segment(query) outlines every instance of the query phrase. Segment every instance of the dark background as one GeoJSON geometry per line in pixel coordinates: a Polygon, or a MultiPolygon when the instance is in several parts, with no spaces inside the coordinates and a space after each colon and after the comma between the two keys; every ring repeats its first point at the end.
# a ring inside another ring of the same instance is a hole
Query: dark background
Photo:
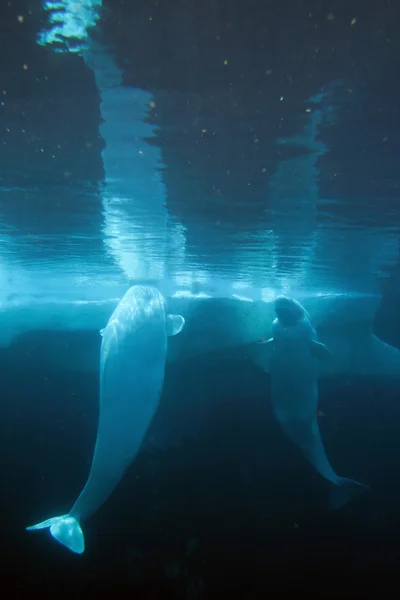
{"type": "MultiPolygon", "coordinates": [[[[95,440],[97,416],[97,377],[47,368],[46,350],[34,353],[35,340],[32,335],[30,342],[21,341],[1,354],[1,405],[2,539],[1,586],[21,597],[37,590],[49,595],[129,592],[140,598],[164,597],[181,598],[217,597],[239,590],[241,594],[299,592],[314,596],[351,597],[358,594],[381,593],[397,582],[400,489],[398,475],[400,467],[398,390],[400,381],[363,378],[320,381],[320,424],[328,455],[337,472],[370,483],[372,490],[337,513],[327,510],[329,486],[304,460],[279,429],[271,413],[269,402],[269,377],[247,362],[245,349],[169,366],[159,412],[141,453],[109,500],[84,526],[86,553],[75,556],[53,540],[48,531],[28,533],[23,528],[51,514],[63,514],[74,501],[87,477],[95,440]]],[[[73,352],[73,343],[84,343],[84,335],[64,337],[73,352]]]]}

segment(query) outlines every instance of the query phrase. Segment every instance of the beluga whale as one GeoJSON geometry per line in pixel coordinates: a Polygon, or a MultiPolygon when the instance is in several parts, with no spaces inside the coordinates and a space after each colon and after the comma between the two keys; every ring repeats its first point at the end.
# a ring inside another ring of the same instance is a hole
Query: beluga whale
{"type": "Polygon", "coordinates": [[[95,513],[107,500],[137,455],[145,435],[156,411],[163,386],[167,349],[167,336],[178,335],[185,323],[183,316],[167,314],[164,298],[156,288],[148,286],[133,285],[125,294],[111,316],[105,328],[101,331],[102,339],[100,355],[100,409],[97,436],[91,468],[87,482],[69,513],[51,518],[26,529],[33,530],[49,528],[52,536],[74,553],[83,554],[85,545],[81,522],[95,513]]]}
{"type": "Polygon", "coordinates": [[[330,350],[317,340],[317,335],[308,313],[300,303],[294,299],[286,296],[279,296],[275,299],[274,308],[276,317],[272,325],[272,337],[259,343],[270,344],[271,352],[270,372],[271,376],[271,398],[274,415],[285,433],[301,451],[305,457],[324,478],[332,483],[329,505],[332,509],[342,508],[352,497],[357,496],[368,490],[368,486],[352,479],[338,476],[330,465],[324,449],[317,418],[318,392],[318,360],[331,357],[330,350]]]}

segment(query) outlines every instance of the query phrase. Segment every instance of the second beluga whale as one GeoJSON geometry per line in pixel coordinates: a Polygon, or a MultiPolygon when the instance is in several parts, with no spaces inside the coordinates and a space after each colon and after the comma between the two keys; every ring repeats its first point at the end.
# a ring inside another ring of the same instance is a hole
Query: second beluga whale
{"type": "Polygon", "coordinates": [[[163,384],[167,349],[167,336],[177,335],[183,328],[185,321],[181,315],[166,315],[165,300],[159,291],[152,287],[135,285],[128,290],[114,311],[102,333],[100,364],[100,410],[97,437],[91,469],[86,485],[68,514],[48,519],[27,529],[32,531],[49,527],[53,537],[73,552],[80,554],[84,551],[85,545],[81,522],[91,516],[109,497],[136,456],[157,408],[163,384]]]}
{"type": "Polygon", "coordinates": [[[275,301],[276,318],[272,326],[272,337],[264,342],[269,344],[272,350],[270,367],[271,379],[271,399],[274,413],[284,432],[297,446],[312,465],[324,478],[332,483],[332,487],[329,505],[334,509],[344,506],[353,496],[357,496],[369,489],[367,486],[354,480],[338,476],[331,466],[326,455],[322,441],[317,418],[318,392],[317,375],[319,358],[330,357],[330,352],[326,346],[318,342],[316,332],[306,311],[300,303],[290,297],[278,296],[275,301]]]}

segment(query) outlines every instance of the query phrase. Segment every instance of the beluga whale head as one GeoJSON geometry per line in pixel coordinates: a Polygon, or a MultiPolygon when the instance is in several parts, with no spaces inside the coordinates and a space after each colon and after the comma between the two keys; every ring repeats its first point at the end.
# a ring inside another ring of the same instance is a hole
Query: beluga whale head
{"type": "Polygon", "coordinates": [[[327,347],[317,341],[317,334],[308,313],[298,301],[288,296],[280,295],[275,299],[274,308],[276,317],[272,325],[272,337],[264,343],[271,343],[276,351],[278,345],[280,350],[285,352],[296,351],[294,352],[305,351],[308,355],[309,351],[314,358],[331,358],[331,354],[327,347]]]}
{"type": "Polygon", "coordinates": [[[281,325],[288,327],[294,326],[300,322],[305,316],[309,319],[308,315],[305,310],[298,301],[292,298],[283,295],[279,295],[275,300],[274,310],[281,325]]]}
{"type": "Polygon", "coordinates": [[[274,308],[276,314],[276,318],[273,322],[272,327],[272,337],[275,343],[286,343],[286,349],[290,349],[288,345],[305,343],[308,348],[308,343],[316,339],[316,332],[312,324],[309,316],[307,312],[299,302],[293,298],[281,295],[275,299],[274,308]]]}

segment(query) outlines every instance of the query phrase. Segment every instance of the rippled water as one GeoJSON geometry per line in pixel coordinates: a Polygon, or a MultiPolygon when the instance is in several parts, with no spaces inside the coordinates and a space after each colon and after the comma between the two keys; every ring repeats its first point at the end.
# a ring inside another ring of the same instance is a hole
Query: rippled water
{"type": "Polygon", "coordinates": [[[1,59],[4,76],[0,123],[1,191],[0,196],[1,296],[50,293],[61,298],[87,294],[113,297],[113,289],[135,279],[172,282],[173,287],[230,294],[234,290],[268,289],[319,292],[373,292],[398,261],[400,216],[397,173],[393,163],[394,104],[385,96],[396,61],[377,37],[366,37],[378,17],[371,7],[359,24],[346,10],[333,14],[313,13],[296,4],[284,18],[279,4],[250,2],[245,12],[205,2],[202,9],[192,4],[171,10],[157,3],[105,3],[88,1],[80,6],[67,1],[56,46],[50,9],[43,15],[39,1],[22,24],[10,10],[8,25],[14,51],[1,59]],[[72,41],[71,16],[81,37],[72,41]]]}

